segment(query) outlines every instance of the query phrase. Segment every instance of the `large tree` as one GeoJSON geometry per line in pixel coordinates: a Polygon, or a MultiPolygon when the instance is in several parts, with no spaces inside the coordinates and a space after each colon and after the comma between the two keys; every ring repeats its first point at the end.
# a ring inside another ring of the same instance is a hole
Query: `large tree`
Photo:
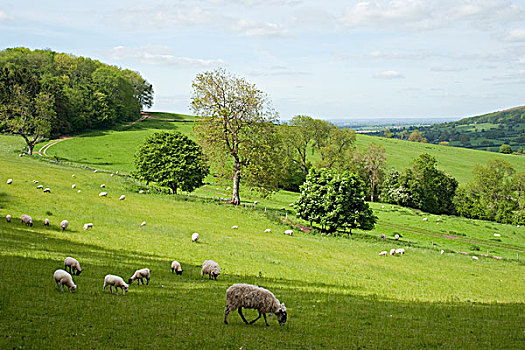
{"type": "Polygon", "coordinates": [[[374,203],[374,196],[376,191],[377,185],[382,182],[385,171],[384,164],[386,160],[386,153],[385,148],[380,145],[371,142],[359,157],[363,173],[369,186],[370,192],[370,201],[374,203]]]}
{"type": "Polygon", "coordinates": [[[220,169],[220,173],[226,177],[231,178],[233,183],[231,203],[237,205],[241,204],[239,190],[241,178],[252,185],[264,190],[275,188],[277,184],[278,172],[278,139],[274,123],[276,115],[271,107],[267,95],[243,78],[231,74],[222,69],[218,69],[198,74],[192,84],[193,92],[191,107],[194,113],[201,118],[195,130],[201,144],[206,153],[212,158],[220,169]]]}
{"type": "Polygon", "coordinates": [[[148,182],[155,182],[162,186],[169,187],[175,195],[179,189],[190,192],[202,185],[204,179],[209,172],[209,169],[206,163],[201,149],[198,144],[179,132],[160,132],[151,134],[139,148],[135,156],[135,165],[136,169],[133,174],[139,179],[148,182]]]}

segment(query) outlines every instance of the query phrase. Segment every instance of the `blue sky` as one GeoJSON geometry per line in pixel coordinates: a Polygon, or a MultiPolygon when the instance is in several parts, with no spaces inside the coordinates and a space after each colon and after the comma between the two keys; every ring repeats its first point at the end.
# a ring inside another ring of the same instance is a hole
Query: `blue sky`
{"type": "Polygon", "coordinates": [[[36,1],[2,0],[0,4],[0,48],[16,47],[43,48],[94,58],[106,63],[138,71],[155,87],[155,103],[152,110],[188,113],[191,94],[191,83],[197,73],[221,67],[252,82],[269,95],[273,105],[284,121],[300,113],[323,119],[402,117],[466,117],[525,104],[525,1],[499,0],[456,0],[328,1],[290,0],[246,0],[124,1],[120,0],[90,1],[36,1]]]}

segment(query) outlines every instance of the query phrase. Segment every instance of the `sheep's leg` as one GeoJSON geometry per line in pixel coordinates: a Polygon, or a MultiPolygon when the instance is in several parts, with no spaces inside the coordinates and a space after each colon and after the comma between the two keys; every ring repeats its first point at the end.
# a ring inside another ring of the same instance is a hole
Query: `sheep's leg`
{"type": "Polygon", "coordinates": [[[265,313],[263,313],[264,318],[266,325],[266,326],[270,326],[271,325],[267,322],[267,318],[265,313]]]}
{"type": "Polygon", "coordinates": [[[124,291],[123,287],[121,287],[122,295],[125,295],[125,291],[124,291]]]}
{"type": "Polygon", "coordinates": [[[172,268],[172,273],[174,273],[174,268],[172,268]]]}
{"type": "Polygon", "coordinates": [[[253,324],[255,322],[259,319],[260,319],[262,314],[259,310],[259,314],[258,317],[249,323],[249,324],[253,324]]]}
{"type": "Polygon", "coordinates": [[[150,278],[146,278],[147,282],[146,284],[149,285],[149,282],[150,278]]]}
{"type": "Polygon", "coordinates": [[[103,289],[103,293],[104,291],[105,293],[106,283],[104,283],[103,289]]]}
{"type": "Polygon", "coordinates": [[[227,324],[228,324],[228,320],[227,322],[229,311],[230,313],[230,310],[228,306],[226,306],[225,312],[225,316],[224,323],[227,324]]]}
{"type": "Polygon", "coordinates": [[[113,292],[112,285],[110,285],[110,292],[112,295],[113,292]]]}
{"type": "Polygon", "coordinates": [[[242,307],[239,307],[238,310],[238,312],[242,319],[246,324],[249,324],[245,318],[242,312],[242,307]]]}

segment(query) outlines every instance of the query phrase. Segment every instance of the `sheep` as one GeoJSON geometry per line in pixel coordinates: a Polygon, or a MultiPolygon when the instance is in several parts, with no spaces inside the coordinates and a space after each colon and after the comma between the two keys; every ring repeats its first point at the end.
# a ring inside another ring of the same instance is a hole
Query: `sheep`
{"type": "Polygon", "coordinates": [[[425,222],[428,221],[428,218],[426,217],[421,220],[425,222]]]}
{"type": "Polygon", "coordinates": [[[385,256],[385,258],[388,254],[388,252],[386,251],[381,251],[379,254],[379,256],[385,256]]]}
{"type": "Polygon", "coordinates": [[[197,233],[193,233],[191,237],[191,241],[193,242],[197,242],[199,239],[199,234],[197,233]]]}
{"type": "Polygon", "coordinates": [[[76,184],[73,184],[72,187],[72,189],[75,189],[76,188],[76,184]]]}
{"type": "Polygon", "coordinates": [[[145,220],[144,222],[141,223],[141,226],[145,226],[146,224],[145,220]]]}
{"type": "Polygon", "coordinates": [[[258,201],[254,201],[254,205],[257,205],[258,203],[258,201]]]}
{"type": "Polygon", "coordinates": [[[61,227],[63,231],[67,228],[69,224],[68,220],[64,220],[60,223],[60,227],[61,227]]]}
{"type": "Polygon", "coordinates": [[[87,223],[83,225],[83,229],[85,230],[90,229],[92,229],[94,225],[92,224],[94,223],[87,223]]]}
{"type": "Polygon", "coordinates": [[[293,207],[294,205],[295,204],[291,203],[290,202],[289,207],[293,207]]]}
{"type": "Polygon", "coordinates": [[[180,263],[178,261],[173,261],[171,264],[171,268],[173,274],[175,271],[177,275],[181,275],[182,273],[182,271],[180,263]]]}
{"type": "Polygon", "coordinates": [[[50,188],[46,188],[42,191],[45,193],[50,193],[51,192],[50,188]]]}
{"type": "Polygon", "coordinates": [[[395,250],[395,254],[403,255],[405,254],[405,250],[402,248],[397,249],[395,250]]]}
{"type": "Polygon", "coordinates": [[[71,274],[80,275],[82,271],[82,270],[78,261],[74,258],[70,257],[66,257],[64,261],[64,270],[68,271],[68,267],[69,267],[69,271],[71,274]]]}
{"type": "Polygon", "coordinates": [[[234,229],[238,229],[238,226],[236,225],[234,225],[230,228],[234,229]]]}
{"type": "Polygon", "coordinates": [[[472,256],[473,261],[474,260],[478,260],[479,258],[476,256],[472,256]]]}
{"type": "Polygon", "coordinates": [[[286,308],[285,305],[280,303],[273,293],[266,289],[254,285],[244,284],[234,284],[227,289],[226,293],[225,324],[228,324],[228,314],[232,311],[238,310],[238,312],[242,319],[247,324],[252,324],[259,319],[263,315],[267,326],[271,326],[267,323],[266,313],[274,313],[278,318],[279,325],[285,325],[287,318],[286,308]],[[249,309],[256,309],[259,313],[257,318],[249,322],[247,321],[242,312],[242,307],[249,309]]]}
{"type": "Polygon", "coordinates": [[[112,177],[115,175],[112,173],[109,175],[112,177]]]}
{"type": "Polygon", "coordinates": [[[391,249],[389,253],[391,255],[395,255],[396,253],[396,249],[391,249]]]}
{"type": "Polygon", "coordinates": [[[441,250],[441,255],[445,253],[445,251],[443,250],[441,250]]]}
{"type": "Polygon", "coordinates": [[[144,194],[144,190],[139,190],[138,194],[139,193],[140,194],[144,194]]]}
{"type": "Polygon", "coordinates": [[[269,229],[265,229],[264,232],[265,233],[270,233],[271,231],[271,229],[267,228],[269,229]]]}
{"type": "Polygon", "coordinates": [[[101,188],[105,188],[105,184],[101,184],[100,186],[101,188]]]}
{"type": "Polygon", "coordinates": [[[78,190],[77,193],[81,193],[81,190],[78,190]]]}
{"type": "Polygon", "coordinates": [[[385,234],[381,234],[381,238],[384,239],[386,239],[386,235],[385,234]]]}
{"type": "Polygon", "coordinates": [[[107,192],[100,192],[99,195],[99,197],[103,197],[101,196],[107,197],[107,192]]]}
{"type": "Polygon", "coordinates": [[[45,187],[43,185],[39,185],[35,188],[38,189],[42,189],[45,187]]]}
{"type": "Polygon", "coordinates": [[[125,199],[125,195],[121,195],[119,199],[120,200],[124,200],[125,199]]]}
{"type": "Polygon", "coordinates": [[[113,293],[112,288],[114,285],[116,294],[118,295],[118,287],[120,287],[123,295],[125,295],[125,292],[128,291],[129,285],[119,276],[108,274],[107,276],[106,274],[104,281],[103,292],[105,292],[105,289],[108,284],[110,287],[110,292],[113,293]]]}
{"type": "Polygon", "coordinates": [[[386,207],[383,205],[380,207],[383,209],[386,207]]]}
{"type": "Polygon", "coordinates": [[[47,226],[51,225],[50,224],[50,222],[48,218],[47,217],[44,221],[44,225],[47,226]]]}
{"type": "Polygon", "coordinates": [[[7,180],[7,184],[11,184],[13,182],[13,178],[12,180],[11,178],[7,180]]]}
{"type": "Polygon", "coordinates": [[[37,184],[39,181],[35,180],[33,180],[32,179],[33,183],[37,184]]]}
{"type": "Polygon", "coordinates": [[[97,171],[95,168],[94,173],[98,173],[98,169],[97,171]]]}
{"type": "Polygon", "coordinates": [[[8,214],[7,216],[6,214],[6,222],[9,222],[7,223],[11,222],[12,217],[10,217],[12,216],[8,214]]]}
{"type": "Polygon", "coordinates": [[[220,269],[218,263],[212,260],[207,260],[203,262],[201,272],[201,277],[202,277],[206,274],[208,274],[210,279],[213,278],[215,281],[220,273],[220,269]]]}
{"type": "Polygon", "coordinates": [[[72,174],[73,179],[75,176],[75,174],[72,174]]]}
{"type": "Polygon", "coordinates": [[[394,236],[395,240],[399,240],[400,237],[399,234],[397,234],[394,236]]]}
{"type": "Polygon", "coordinates": [[[501,234],[497,233],[494,233],[494,236],[497,237],[501,237],[501,234]]]}
{"type": "Polygon", "coordinates": [[[283,234],[286,235],[294,236],[293,235],[293,230],[289,229],[290,230],[285,230],[283,234]]]}
{"type": "Polygon", "coordinates": [[[24,214],[24,215],[21,216],[21,222],[27,225],[28,226],[33,226],[32,218],[29,216],[24,214]]]}
{"type": "Polygon", "coordinates": [[[144,278],[147,280],[146,284],[149,285],[150,275],[150,269],[146,268],[142,268],[144,269],[136,270],[135,272],[131,278],[129,278],[128,283],[131,285],[135,279],[140,286],[141,281],[143,285],[144,283],[144,278]]]}
{"type": "Polygon", "coordinates": [[[57,269],[54,273],[54,279],[57,285],[57,288],[60,288],[63,292],[63,287],[65,284],[68,288],[70,292],[72,292],[76,291],[77,287],[74,283],[72,277],[69,273],[64,270],[60,269],[57,269]]]}

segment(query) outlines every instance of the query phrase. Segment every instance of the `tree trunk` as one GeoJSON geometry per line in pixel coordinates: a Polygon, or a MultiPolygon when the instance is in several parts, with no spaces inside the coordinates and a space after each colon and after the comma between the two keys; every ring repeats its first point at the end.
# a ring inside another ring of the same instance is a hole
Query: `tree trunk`
{"type": "Polygon", "coordinates": [[[233,190],[231,203],[235,205],[240,205],[241,203],[239,195],[239,185],[241,173],[236,164],[236,169],[234,173],[233,180],[233,190]]]}
{"type": "Polygon", "coordinates": [[[374,202],[374,187],[375,187],[373,182],[371,182],[371,186],[370,201],[373,202],[374,202]]]}
{"type": "Polygon", "coordinates": [[[33,153],[33,145],[28,144],[28,155],[32,155],[33,153]]]}

